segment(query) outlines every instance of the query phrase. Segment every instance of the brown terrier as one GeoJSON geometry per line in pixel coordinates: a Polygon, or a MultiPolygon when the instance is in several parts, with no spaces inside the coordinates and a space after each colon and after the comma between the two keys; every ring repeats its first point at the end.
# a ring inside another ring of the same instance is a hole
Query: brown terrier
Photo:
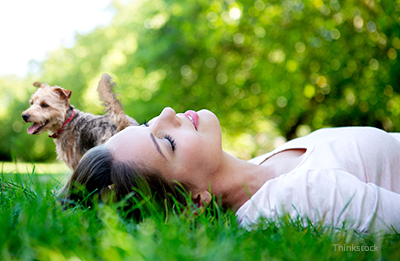
{"type": "Polygon", "coordinates": [[[139,125],[134,119],[124,114],[122,106],[116,97],[113,92],[114,83],[109,75],[104,74],[98,85],[98,92],[107,113],[104,115],[95,115],[77,110],[70,103],[71,91],[62,88],[58,86],[50,86],[36,81],[33,85],[39,89],[32,96],[30,100],[30,108],[22,113],[22,117],[25,122],[33,122],[33,125],[27,129],[28,134],[40,134],[46,131],[50,134],[49,137],[53,138],[56,145],[57,158],[63,160],[73,170],[75,169],[80,160],[87,150],[105,142],[112,136],[118,132],[131,125],[139,125]]]}

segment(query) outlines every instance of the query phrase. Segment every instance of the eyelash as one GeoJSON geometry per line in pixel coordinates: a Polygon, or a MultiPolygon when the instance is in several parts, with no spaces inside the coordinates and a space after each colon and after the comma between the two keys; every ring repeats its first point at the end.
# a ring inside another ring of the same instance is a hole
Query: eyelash
{"type": "Polygon", "coordinates": [[[167,139],[170,143],[172,148],[172,151],[174,151],[176,146],[175,140],[169,135],[167,135],[163,138],[167,139]]]}
{"type": "MultiPolygon", "coordinates": [[[[174,151],[176,147],[176,143],[174,139],[169,135],[166,135],[164,138],[168,140],[170,142],[172,149],[172,151],[174,151]]],[[[149,126],[146,120],[141,124],[144,125],[145,127],[149,127],[149,126]]]]}

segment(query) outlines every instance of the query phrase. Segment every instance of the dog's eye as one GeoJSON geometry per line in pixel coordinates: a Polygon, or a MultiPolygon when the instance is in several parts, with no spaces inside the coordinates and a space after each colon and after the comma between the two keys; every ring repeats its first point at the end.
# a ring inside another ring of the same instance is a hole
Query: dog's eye
{"type": "Polygon", "coordinates": [[[41,106],[42,108],[46,108],[50,106],[45,103],[42,103],[41,106]]]}

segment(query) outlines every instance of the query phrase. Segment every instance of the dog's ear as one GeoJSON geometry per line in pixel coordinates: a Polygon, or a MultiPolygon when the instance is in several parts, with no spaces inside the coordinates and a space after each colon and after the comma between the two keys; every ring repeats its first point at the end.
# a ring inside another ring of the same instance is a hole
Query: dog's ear
{"type": "Polygon", "coordinates": [[[57,88],[54,88],[54,92],[58,93],[60,97],[60,98],[65,99],[66,99],[66,100],[70,98],[72,93],[70,90],[67,90],[59,87],[55,87],[57,88]]]}
{"type": "Polygon", "coordinates": [[[45,84],[38,82],[34,82],[33,85],[34,87],[41,88],[45,86],[45,84]]]}

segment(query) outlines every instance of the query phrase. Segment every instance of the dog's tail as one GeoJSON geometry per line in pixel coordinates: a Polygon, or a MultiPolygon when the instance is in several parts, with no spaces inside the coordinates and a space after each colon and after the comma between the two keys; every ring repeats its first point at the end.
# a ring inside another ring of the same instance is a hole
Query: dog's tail
{"type": "Polygon", "coordinates": [[[131,125],[129,120],[123,111],[123,108],[120,102],[116,97],[113,91],[113,87],[115,86],[115,82],[113,82],[111,77],[107,74],[103,74],[97,89],[101,100],[105,108],[106,112],[109,112],[109,116],[114,122],[117,126],[120,131],[127,127],[131,125]]]}

